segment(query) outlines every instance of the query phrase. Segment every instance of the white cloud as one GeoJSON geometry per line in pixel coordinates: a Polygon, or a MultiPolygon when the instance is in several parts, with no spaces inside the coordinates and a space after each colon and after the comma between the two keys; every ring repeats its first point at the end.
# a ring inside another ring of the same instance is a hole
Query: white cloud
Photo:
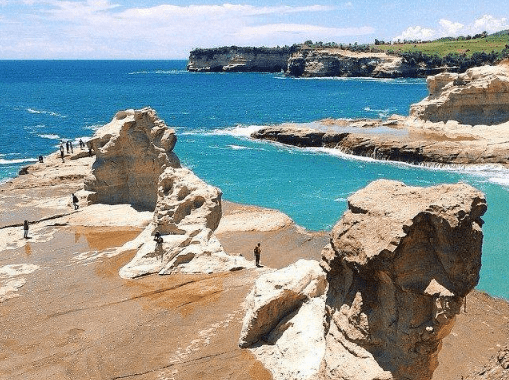
{"type": "Polygon", "coordinates": [[[479,34],[485,31],[492,33],[509,28],[509,24],[506,18],[497,18],[491,15],[484,15],[467,25],[445,19],[440,19],[436,29],[426,28],[419,26],[409,27],[399,35],[393,38],[393,41],[400,40],[427,40],[445,37],[454,37],[479,34]]]}
{"type": "Polygon", "coordinates": [[[464,27],[464,25],[458,22],[454,22],[444,19],[440,19],[439,23],[442,29],[442,36],[456,36],[464,27]]]}
{"type": "Polygon", "coordinates": [[[309,15],[322,13],[329,18],[332,11],[352,7],[350,2],[335,7],[320,5],[296,6],[277,5],[273,6],[259,6],[244,4],[198,5],[179,6],[170,4],[163,4],[151,7],[126,8],[110,0],[23,0],[32,3],[31,12],[12,16],[8,19],[0,20],[0,56],[15,58],[186,58],[190,50],[197,47],[207,47],[227,45],[258,45],[271,46],[301,42],[308,39],[327,41],[335,37],[372,34],[375,29],[368,27],[339,28],[318,26],[305,22],[309,15]]]}
{"type": "Polygon", "coordinates": [[[393,38],[394,41],[401,40],[401,41],[408,40],[427,40],[435,38],[436,33],[433,29],[425,28],[418,26],[413,27],[409,27],[399,35],[393,38]]]}
{"type": "Polygon", "coordinates": [[[491,15],[484,15],[475,21],[472,29],[472,33],[480,33],[483,31],[487,31],[488,33],[492,33],[509,28],[509,25],[506,18],[502,18],[498,19],[491,15]]]}

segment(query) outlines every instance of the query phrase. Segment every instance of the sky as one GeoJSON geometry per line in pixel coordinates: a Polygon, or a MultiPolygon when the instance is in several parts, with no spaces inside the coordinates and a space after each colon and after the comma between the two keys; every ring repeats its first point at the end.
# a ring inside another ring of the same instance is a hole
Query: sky
{"type": "Polygon", "coordinates": [[[387,41],[400,40],[427,40],[447,36],[472,35],[486,31],[490,33],[509,28],[509,9],[506,0],[313,0],[248,0],[228,3],[208,0],[0,0],[0,59],[187,59],[191,49],[224,46],[280,46],[303,42],[307,40],[342,43],[373,43],[375,39],[387,41]]]}

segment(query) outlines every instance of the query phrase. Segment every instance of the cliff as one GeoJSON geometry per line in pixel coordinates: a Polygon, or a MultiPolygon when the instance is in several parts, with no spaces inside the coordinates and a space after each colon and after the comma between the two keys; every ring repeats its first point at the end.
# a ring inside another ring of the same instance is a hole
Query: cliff
{"type": "Polygon", "coordinates": [[[425,65],[410,64],[401,57],[384,53],[360,53],[354,52],[335,48],[337,49],[302,49],[292,54],[288,61],[287,74],[298,77],[369,77],[386,78],[409,77],[423,77],[441,72],[444,68],[429,67],[425,65]]]}
{"type": "Polygon", "coordinates": [[[198,72],[279,72],[283,71],[288,75],[298,77],[372,77],[385,78],[408,77],[423,77],[444,71],[447,67],[437,67],[422,63],[410,63],[402,57],[380,53],[370,53],[354,52],[338,48],[324,48],[316,49],[298,45],[290,47],[277,48],[227,47],[204,49],[194,49],[190,54],[187,67],[187,71],[198,72]]]}
{"type": "Polygon", "coordinates": [[[378,180],[348,198],[348,210],[332,230],[329,244],[323,249],[321,267],[311,262],[300,261],[289,267],[260,277],[246,301],[247,310],[240,339],[240,346],[250,347],[277,379],[404,380],[430,380],[438,364],[437,359],[442,340],[451,330],[466,296],[478,282],[481,263],[482,235],[482,216],[487,209],[484,195],[467,184],[444,185],[427,188],[408,187],[396,181],[378,180]]]}
{"type": "Polygon", "coordinates": [[[196,49],[191,51],[187,67],[187,70],[193,72],[280,72],[286,70],[289,57],[293,49],[289,47],[279,48],[235,47],[237,46],[205,49],[196,49]]]}

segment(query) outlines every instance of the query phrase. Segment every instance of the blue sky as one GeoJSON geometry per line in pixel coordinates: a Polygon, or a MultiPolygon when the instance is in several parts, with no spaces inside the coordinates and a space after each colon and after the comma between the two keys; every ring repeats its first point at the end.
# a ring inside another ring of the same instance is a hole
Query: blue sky
{"type": "Polygon", "coordinates": [[[484,31],[492,32],[509,28],[509,9],[506,0],[426,0],[411,1],[393,0],[339,0],[296,0],[225,2],[205,0],[0,0],[0,59],[186,59],[193,48],[230,45],[245,46],[266,46],[289,45],[307,40],[344,43],[372,43],[375,38],[387,41],[398,39],[432,39],[441,37],[474,34],[484,31]]]}

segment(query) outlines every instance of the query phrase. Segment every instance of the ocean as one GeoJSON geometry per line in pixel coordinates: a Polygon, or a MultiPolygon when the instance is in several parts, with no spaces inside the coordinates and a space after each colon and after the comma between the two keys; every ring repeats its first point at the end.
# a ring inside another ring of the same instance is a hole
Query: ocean
{"type": "Polygon", "coordinates": [[[289,78],[279,74],[249,73],[188,73],[185,69],[186,61],[0,61],[0,112],[4,117],[1,124],[0,147],[0,182],[16,176],[20,168],[56,150],[61,139],[77,140],[91,137],[96,129],[110,121],[118,110],[151,106],[165,122],[177,132],[178,140],[175,150],[182,163],[208,182],[222,189],[223,199],[278,209],[286,213],[298,224],[310,230],[330,230],[346,209],[348,196],[372,181],[381,178],[395,179],[411,185],[428,186],[441,183],[467,182],[483,191],[487,196],[488,210],[485,216],[481,279],[477,288],[492,295],[509,299],[509,267],[506,263],[509,253],[509,211],[509,171],[493,166],[470,168],[431,168],[348,156],[328,149],[302,149],[249,139],[250,133],[262,126],[289,122],[307,123],[326,118],[383,118],[393,114],[407,115],[411,104],[427,96],[425,79],[330,78],[308,79],[289,78]]]}

